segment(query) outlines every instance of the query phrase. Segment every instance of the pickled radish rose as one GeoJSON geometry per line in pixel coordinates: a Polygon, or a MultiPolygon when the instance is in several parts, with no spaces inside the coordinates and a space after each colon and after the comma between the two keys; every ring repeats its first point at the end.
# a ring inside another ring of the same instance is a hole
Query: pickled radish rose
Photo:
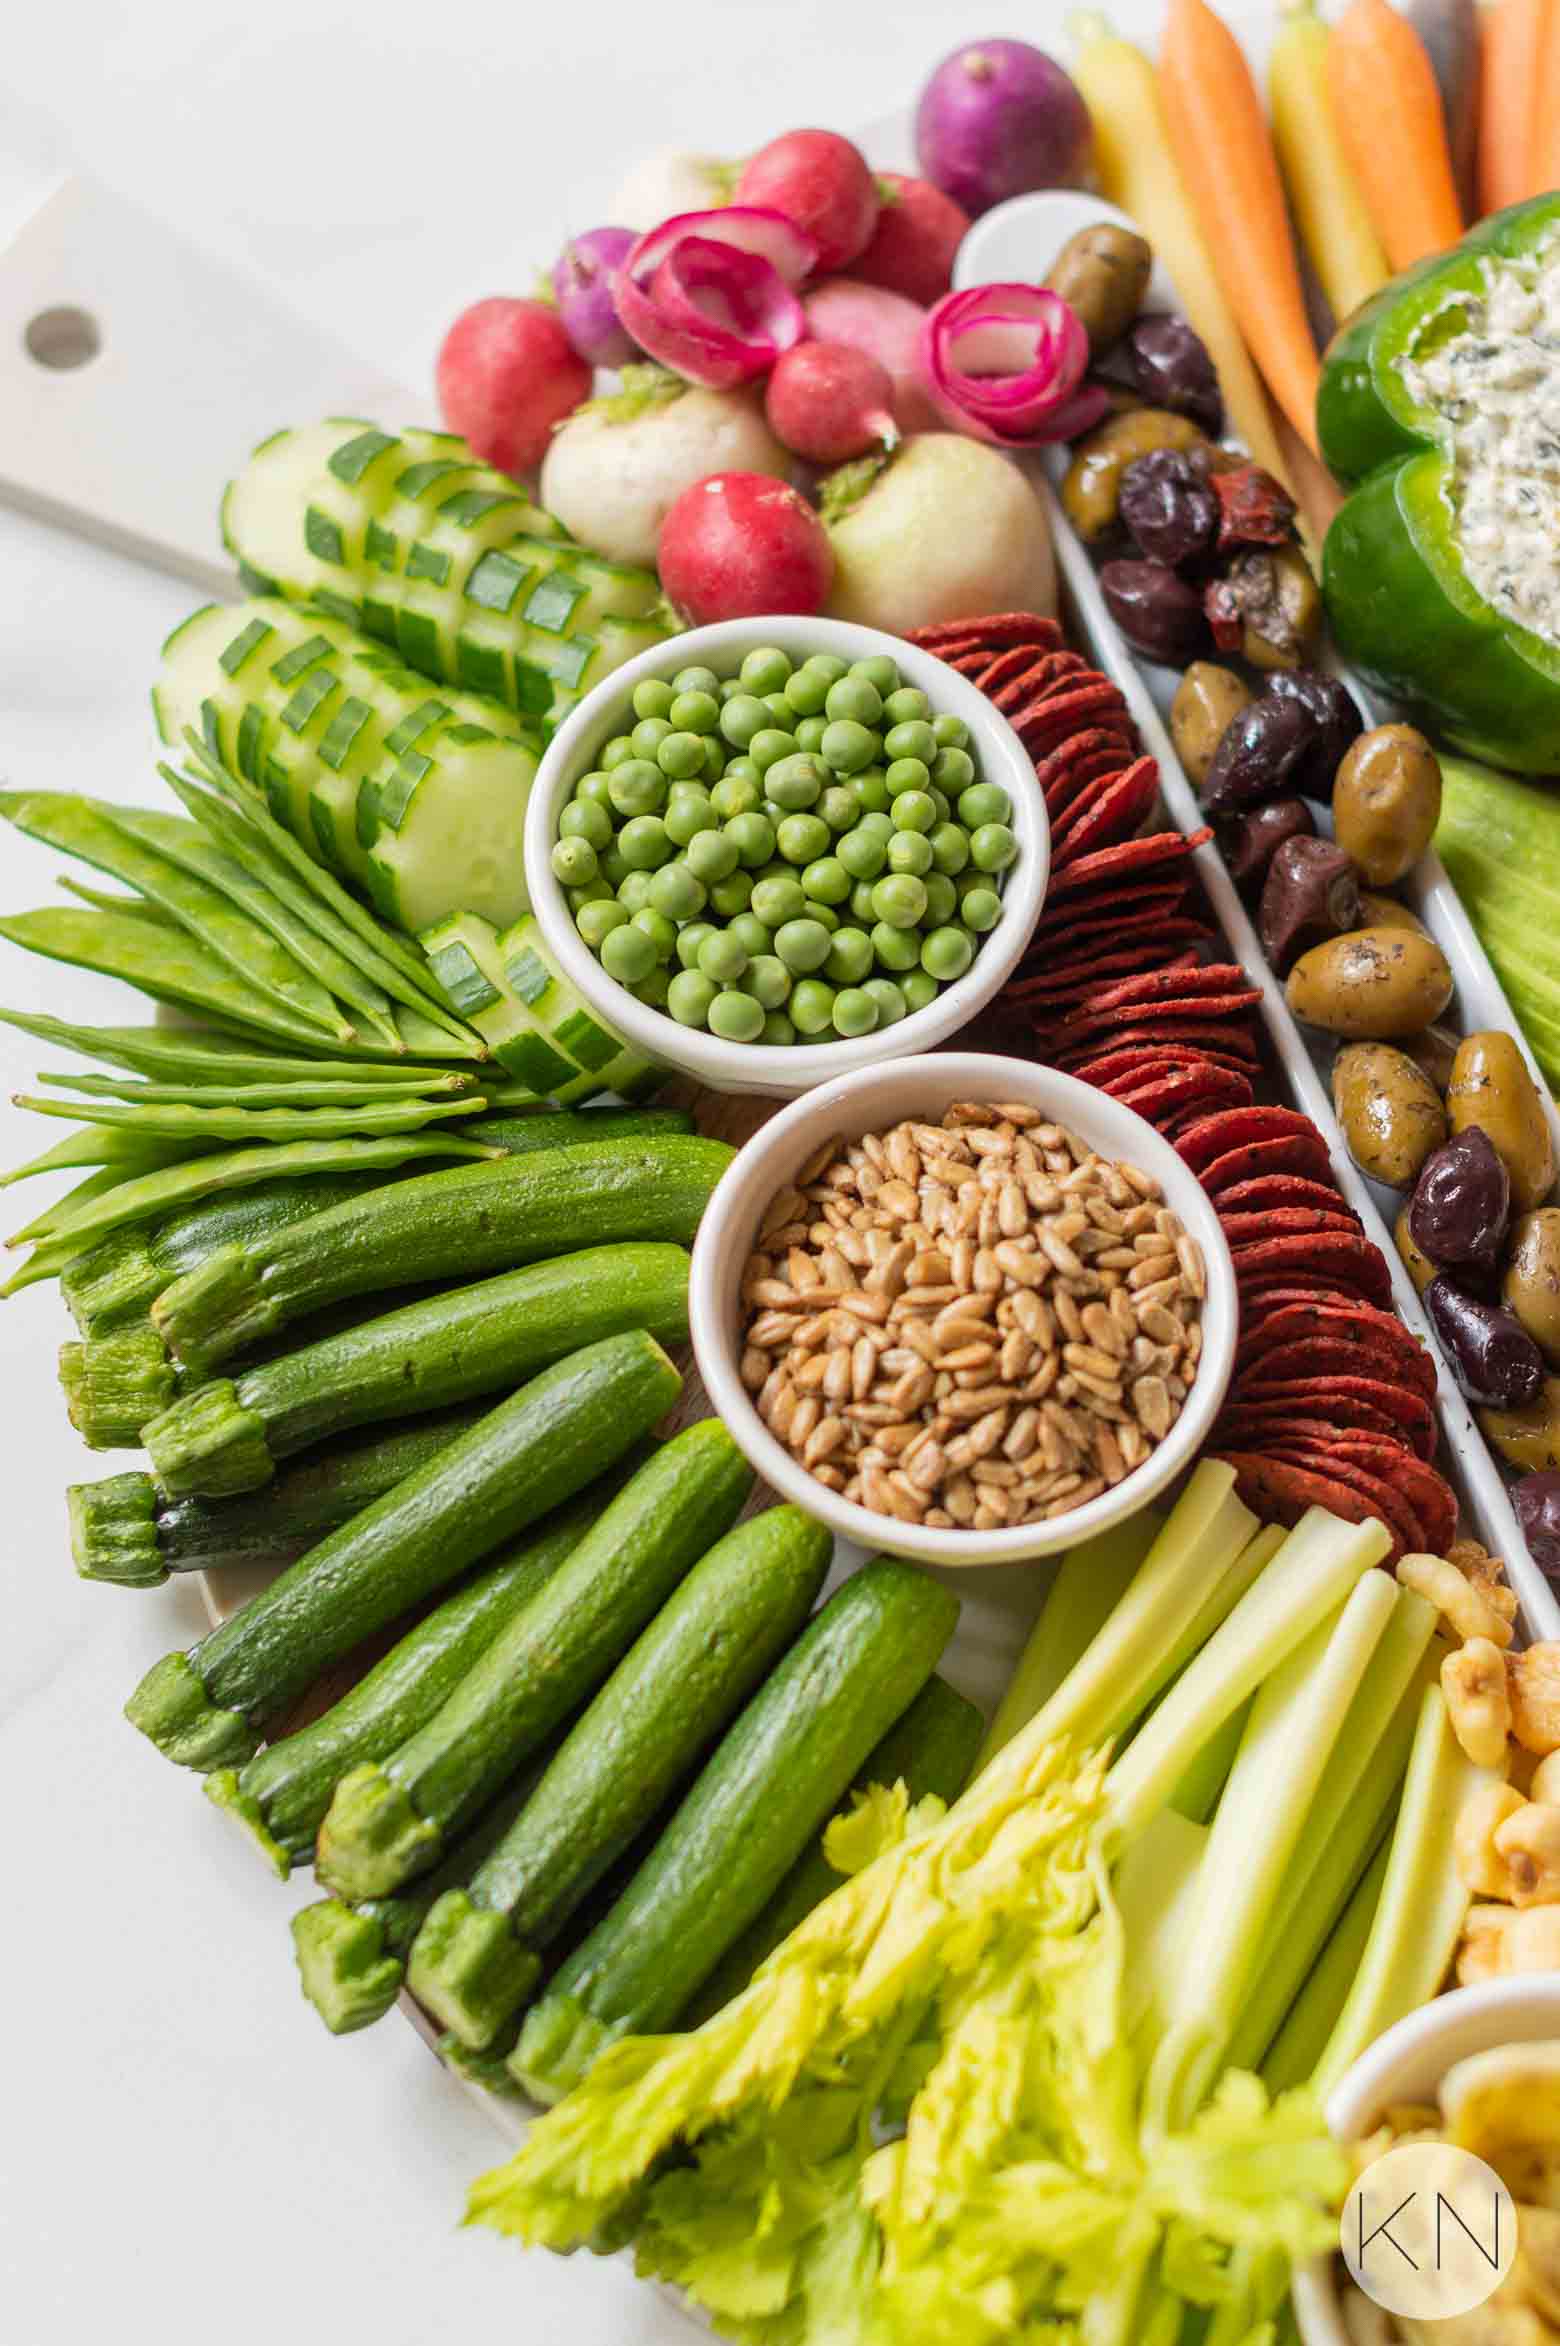
{"type": "Polygon", "coordinates": [[[437,357],[436,382],[440,409],[448,428],[465,439],[480,459],[515,477],[537,470],[558,424],[592,394],[593,369],[573,348],[555,310],[534,300],[497,296],[480,300],[461,313],[447,332],[437,357]]]}
{"type": "Polygon", "coordinates": [[[816,512],[793,487],[762,474],[727,472],[713,475],[690,486],[672,505],[662,529],[657,558],[662,585],[671,602],[695,624],[766,614],[814,614],[822,608],[833,579],[834,559],[827,534],[816,512]]]}

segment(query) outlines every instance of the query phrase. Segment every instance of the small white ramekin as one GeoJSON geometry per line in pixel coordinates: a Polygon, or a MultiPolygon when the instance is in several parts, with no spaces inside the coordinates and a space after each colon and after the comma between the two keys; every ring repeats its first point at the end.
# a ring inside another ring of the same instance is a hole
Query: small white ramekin
{"type": "Polygon", "coordinates": [[[690,1279],[690,1326],[700,1374],[714,1408],[764,1480],[850,1542],[945,1566],[1024,1561],[1068,1548],[1135,1513],[1194,1461],[1220,1407],[1232,1368],[1237,1332],[1236,1282],[1227,1244],[1208,1196],[1175,1151],[1144,1119],[1100,1090],[1045,1067],[1009,1058],[974,1054],[937,1054],[868,1068],[815,1089],[780,1112],[742,1148],[716,1188],[696,1235],[690,1279]],[[1150,1458],[1119,1485],[1064,1516],[1042,1524],[983,1532],[908,1525],[847,1502],[815,1479],[764,1426],[740,1377],[740,1282],[769,1202],[825,1138],[887,1128],[908,1116],[934,1122],[959,1099],[1021,1102],[1068,1129],[1104,1156],[1132,1164],[1153,1176],[1204,1256],[1207,1288],[1199,1369],[1180,1417],[1150,1458]]]}
{"type": "MultiPolygon", "coordinates": [[[[1345,2143],[1368,2135],[1393,2105],[1433,2103],[1442,2077],[1457,2062],[1501,2046],[1560,2039],[1560,1971],[1517,1976],[1441,1995],[1388,2029],[1343,2076],[1328,2099],[1325,2116],[1334,2135],[1345,2143]]],[[[1296,2274],[1293,2286],[1294,2311],[1304,2346],[1352,2346],[1340,2307],[1336,2258],[1319,2259],[1296,2274]]]]}
{"type": "Polygon", "coordinates": [[[881,631],[821,618],[771,616],[726,622],[685,633],[636,657],[600,682],[562,725],[546,752],[531,791],[523,833],[527,889],[546,942],[569,980],[609,1026],[646,1055],[720,1091],[790,1099],[839,1074],[936,1047],[957,1032],[994,996],[1014,970],[1040,915],[1050,872],[1049,824],[1031,760],[1010,724],[974,686],[934,655],[881,631]],[[937,711],[964,719],[981,779],[1006,787],[1020,853],[1004,878],[1001,917],[981,941],[968,971],[926,1006],[892,1027],[862,1037],[779,1047],[737,1044],[680,1024],[615,983],[580,937],[550,861],[562,807],[607,740],[631,726],[630,694],[646,678],[670,678],[685,666],[706,665],[721,677],[735,673],[749,650],[774,644],[799,662],[813,652],[828,652],[848,661],[884,654],[894,659],[906,683],[927,693],[937,711]]]}

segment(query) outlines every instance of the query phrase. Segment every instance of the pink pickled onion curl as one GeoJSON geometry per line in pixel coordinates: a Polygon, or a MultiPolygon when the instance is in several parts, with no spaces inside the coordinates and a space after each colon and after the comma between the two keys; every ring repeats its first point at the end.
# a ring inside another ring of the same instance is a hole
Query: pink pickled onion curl
{"type": "Polygon", "coordinates": [[[814,241],[781,214],[763,207],[732,206],[706,212],[680,215],[642,236],[624,258],[615,292],[622,326],[648,355],[703,388],[727,389],[766,373],[779,355],[806,337],[806,319],[793,289],[817,262],[814,241]]]}
{"type": "Polygon", "coordinates": [[[928,313],[920,333],[918,356],[929,394],[943,416],[958,430],[1000,446],[1015,448],[1070,438],[1090,428],[1109,409],[1106,389],[1084,382],[1090,354],[1086,330],[1068,303],[1048,289],[1022,284],[995,284],[947,294],[928,313]]]}

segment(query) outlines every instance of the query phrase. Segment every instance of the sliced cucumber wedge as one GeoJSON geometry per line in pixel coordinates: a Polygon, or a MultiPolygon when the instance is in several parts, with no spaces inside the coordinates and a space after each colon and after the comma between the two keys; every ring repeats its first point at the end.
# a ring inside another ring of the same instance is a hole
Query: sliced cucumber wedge
{"type": "Polygon", "coordinates": [[[420,940],[451,1007],[475,1026],[504,1070],[532,1093],[574,1106],[607,1092],[632,1100],[647,1098],[665,1081],[665,1071],[606,1027],[559,970],[532,915],[527,915],[500,934],[482,917],[464,910],[423,931],[420,940]]]}

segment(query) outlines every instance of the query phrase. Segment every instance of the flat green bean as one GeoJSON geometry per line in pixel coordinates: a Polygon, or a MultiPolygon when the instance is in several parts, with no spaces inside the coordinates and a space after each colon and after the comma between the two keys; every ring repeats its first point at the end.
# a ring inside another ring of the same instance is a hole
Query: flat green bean
{"type": "Polygon", "coordinates": [[[433,1102],[423,1098],[358,1107],[249,1109],[223,1106],[155,1105],[112,1100],[48,1099],[17,1093],[12,1104],[45,1116],[78,1117],[85,1122],[170,1140],[258,1142],[342,1138],[358,1134],[376,1137],[417,1130],[434,1121],[479,1113],[487,1104],[483,1097],[433,1102]]]}
{"type": "Polygon", "coordinates": [[[120,908],[89,912],[51,906],[0,918],[0,935],[26,950],[128,982],[153,998],[174,1002],[215,1015],[247,1031],[276,1034],[295,1044],[317,1042],[320,1029],[263,999],[193,937],[176,927],[164,928],[120,908]]]}

